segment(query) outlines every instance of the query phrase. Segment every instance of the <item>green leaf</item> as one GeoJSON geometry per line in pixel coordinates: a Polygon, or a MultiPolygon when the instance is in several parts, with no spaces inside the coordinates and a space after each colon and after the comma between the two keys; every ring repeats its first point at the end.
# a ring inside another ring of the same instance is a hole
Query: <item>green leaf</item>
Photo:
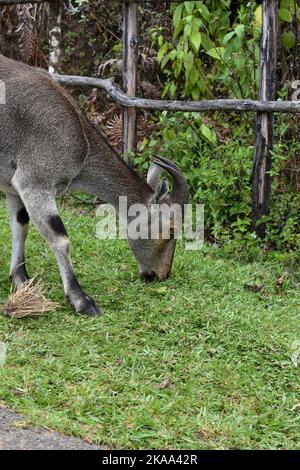
{"type": "Polygon", "coordinates": [[[235,62],[237,70],[241,72],[245,70],[245,57],[241,54],[239,54],[235,60],[235,62]]]}
{"type": "Polygon", "coordinates": [[[200,78],[198,70],[195,68],[197,67],[193,67],[189,75],[189,80],[192,85],[195,85],[199,79],[200,78]]]}
{"type": "Polygon", "coordinates": [[[255,25],[259,27],[263,26],[262,25],[262,5],[259,5],[256,9],[254,13],[255,17],[255,25]]]}
{"type": "Polygon", "coordinates": [[[189,15],[191,15],[193,11],[195,2],[193,1],[189,1],[184,3],[185,7],[185,9],[189,15]]]}
{"type": "Polygon", "coordinates": [[[201,14],[206,21],[209,21],[210,19],[210,13],[207,7],[202,2],[200,6],[199,5],[199,10],[201,14]]]}
{"type": "Polygon", "coordinates": [[[186,58],[185,59],[184,66],[185,64],[186,74],[188,75],[190,74],[194,63],[194,55],[192,51],[189,51],[186,58]]]}
{"type": "Polygon", "coordinates": [[[294,8],[295,0],[281,0],[280,4],[280,8],[290,8],[288,7],[294,8]]]}
{"type": "Polygon", "coordinates": [[[184,29],[184,34],[185,38],[189,38],[190,34],[191,36],[192,30],[191,24],[186,24],[185,28],[184,29]]]}
{"type": "Polygon", "coordinates": [[[170,53],[170,58],[173,62],[175,60],[177,56],[177,52],[175,48],[174,51],[173,49],[170,53]]]}
{"type": "Polygon", "coordinates": [[[160,63],[162,69],[166,66],[170,59],[171,53],[169,53],[165,55],[162,59],[160,63]]]}
{"type": "Polygon", "coordinates": [[[175,134],[174,130],[167,127],[166,126],[163,130],[163,137],[165,141],[171,141],[171,142],[176,138],[176,134],[175,134]]]}
{"type": "Polygon", "coordinates": [[[244,36],[245,30],[245,26],[242,24],[235,26],[235,31],[238,37],[238,38],[242,40],[244,36]]]}
{"type": "Polygon", "coordinates": [[[173,97],[174,97],[177,88],[175,83],[173,82],[172,81],[169,88],[170,96],[173,97]]]}
{"type": "Polygon", "coordinates": [[[158,44],[160,48],[164,43],[164,39],[162,35],[161,34],[158,38],[158,44]]]}
{"type": "Polygon", "coordinates": [[[200,97],[200,94],[199,87],[195,85],[192,90],[191,94],[194,101],[198,101],[200,97]]]}
{"type": "Polygon", "coordinates": [[[211,144],[216,145],[217,143],[217,138],[215,132],[210,129],[210,128],[203,124],[202,124],[200,128],[200,130],[204,138],[205,137],[211,144]]]}
{"type": "Polygon", "coordinates": [[[286,8],[280,8],[279,11],[279,18],[283,21],[291,23],[292,21],[292,15],[290,11],[286,8]]]}
{"type": "Polygon", "coordinates": [[[173,66],[175,79],[176,78],[178,78],[182,70],[182,65],[183,65],[181,61],[177,61],[173,66]]]}
{"type": "Polygon", "coordinates": [[[178,36],[179,34],[182,30],[182,21],[179,26],[175,29],[174,28],[173,39],[175,40],[178,36]]]}
{"type": "Polygon", "coordinates": [[[175,29],[177,29],[179,26],[181,21],[183,8],[184,8],[184,4],[179,4],[176,8],[173,15],[173,24],[175,29]]]}
{"type": "Polygon", "coordinates": [[[218,60],[222,60],[224,57],[225,52],[225,48],[223,47],[215,47],[217,48],[213,48],[206,52],[209,56],[218,60]]]}
{"type": "Polygon", "coordinates": [[[210,38],[205,33],[201,32],[201,43],[203,48],[204,48],[206,52],[214,47],[214,45],[210,38]]]}
{"type": "Polygon", "coordinates": [[[168,44],[166,43],[164,44],[163,44],[158,53],[157,58],[158,62],[160,63],[162,60],[168,49],[168,44]]]}
{"type": "Polygon", "coordinates": [[[223,45],[225,46],[230,40],[234,35],[235,37],[236,31],[232,31],[228,33],[224,36],[223,41],[223,45]]]}
{"type": "Polygon", "coordinates": [[[194,47],[197,52],[198,52],[201,44],[201,34],[198,29],[193,28],[189,37],[191,43],[194,47]]]}
{"type": "Polygon", "coordinates": [[[294,33],[291,31],[284,31],[282,35],[282,42],[283,46],[287,49],[291,49],[295,47],[296,41],[296,39],[294,33]]]}
{"type": "Polygon", "coordinates": [[[193,15],[188,15],[184,17],[184,20],[186,24],[191,24],[194,19],[195,19],[193,15]]]}

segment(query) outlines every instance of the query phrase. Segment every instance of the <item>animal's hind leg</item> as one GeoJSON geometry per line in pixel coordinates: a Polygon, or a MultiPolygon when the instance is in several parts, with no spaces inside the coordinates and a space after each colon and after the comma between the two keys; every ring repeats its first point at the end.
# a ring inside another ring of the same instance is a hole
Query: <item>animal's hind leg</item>
{"type": "Polygon", "coordinates": [[[10,278],[16,289],[20,289],[28,279],[25,263],[25,244],[28,233],[29,217],[21,198],[17,195],[7,194],[7,203],[10,217],[10,221],[12,236],[12,254],[10,272],[10,278]]]}
{"type": "Polygon", "coordinates": [[[54,253],[58,264],[63,282],[65,294],[77,313],[84,313],[93,316],[99,315],[99,310],[92,298],[86,295],[78,282],[74,272],[70,255],[70,242],[66,231],[62,221],[58,214],[55,198],[55,191],[49,190],[48,192],[44,187],[40,188],[35,184],[28,184],[24,185],[15,177],[13,182],[23,200],[31,220],[40,232],[48,242],[54,253]]]}

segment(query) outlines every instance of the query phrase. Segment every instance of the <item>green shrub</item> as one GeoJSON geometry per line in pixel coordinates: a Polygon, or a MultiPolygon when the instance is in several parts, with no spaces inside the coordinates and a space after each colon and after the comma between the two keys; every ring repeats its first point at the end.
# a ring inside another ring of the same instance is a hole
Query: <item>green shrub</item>
{"type": "MultiPolygon", "coordinates": [[[[142,172],[147,170],[149,160],[153,154],[158,153],[177,162],[187,178],[191,191],[192,202],[205,204],[205,226],[207,239],[219,243],[238,241],[241,246],[260,246],[263,242],[257,239],[252,227],[251,216],[251,176],[254,151],[254,138],[253,125],[240,117],[232,114],[220,125],[219,116],[208,118],[196,113],[181,113],[169,114],[165,111],[160,117],[160,129],[149,141],[145,140],[141,148],[141,154],[135,157],[134,162],[142,172]]],[[[300,224],[300,195],[294,188],[284,170],[287,162],[299,152],[300,144],[290,135],[292,122],[286,122],[286,118],[280,117],[277,124],[273,154],[272,183],[272,193],[270,215],[262,220],[267,223],[267,234],[263,245],[273,248],[287,250],[300,246],[299,228],[300,224]]]]}
{"type": "Polygon", "coordinates": [[[190,97],[196,101],[200,98],[227,94],[234,98],[254,97],[257,92],[258,79],[257,66],[259,55],[259,38],[260,28],[255,26],[255,17],[256,1],[242,2],[237,11],[232,11],[231,0],[216,1],[202,1],[186,2],[173,6],[173,37],[170,37],[169,31],[160,26],[154,28],[150,31],[152,42],[158,46],[158,60],[166,78],[164,90],[164,95],[190,97]]]}

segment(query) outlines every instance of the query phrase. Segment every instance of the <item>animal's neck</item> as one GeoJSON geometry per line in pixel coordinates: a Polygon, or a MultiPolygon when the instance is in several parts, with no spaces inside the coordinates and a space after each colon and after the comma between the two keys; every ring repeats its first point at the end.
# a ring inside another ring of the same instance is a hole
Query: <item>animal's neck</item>
{"type": "Polygon", "coordinates": [[[150,186],[122,160],[98,131],[89,127],[88,130],[88,137],[90,145],[90,150],[81,173],[74,181],[72,185],[75,189],[80,189],[94,195],[111,204],[118,210],[119,205],[119,198],[123,196],[127,196],[127,202],[128,206],[138,203],[146,203],[152,193],[150,186]]]}

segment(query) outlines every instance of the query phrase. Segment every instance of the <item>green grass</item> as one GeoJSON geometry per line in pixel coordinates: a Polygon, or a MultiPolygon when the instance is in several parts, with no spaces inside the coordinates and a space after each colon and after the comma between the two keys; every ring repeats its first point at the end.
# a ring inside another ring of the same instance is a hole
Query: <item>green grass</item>
{"type": "MultiPolygon", "coordinates": [[[[85,288],[103,308],[104,316],[94,319],[75,315],[65,302],[56,264],[46,244],[32,228],[28,245],[28,267],[31,274],[39,274],[44,281],[49,298],[60,302],[62,308],[40,319],[12,320],[0,314],[0,341],[5,342],[8,348],[6,364],[0,370],[0,400],[7,406],[23,413],[30,421],[110,447],[127,448],[226,449],[230,448],[269,449],[299,449],[300,429],[300,393],[299,370],[291,361],[292,343],[300,339],[299,273],[291,255],[270,255],[252,263],[226,256],[221,249],[206,247],[200,252],[185,252],[181,245],[177,251],[172,278],[163,283],[146,284],[141,281],[133,258],[125,242],[97,240],[95,236],[96,219],[91,214],[64,207],[61,212],[73,242],[73,258],[79,278],[85,288]],[[290,275],[280,292],[275,292],[276,275],[289,269],[290,275]],[[243,289],[245,284],[265,284],[265,292],[257,293],[243,289]],[[163,389],[158,387],[167,378],[171,385],[163,389]]],[[[0,199],[0,286],[0,302],[4,302],[10,291],[8,276],[10,252],[10,237],[4,201],[0,199]]]]}

